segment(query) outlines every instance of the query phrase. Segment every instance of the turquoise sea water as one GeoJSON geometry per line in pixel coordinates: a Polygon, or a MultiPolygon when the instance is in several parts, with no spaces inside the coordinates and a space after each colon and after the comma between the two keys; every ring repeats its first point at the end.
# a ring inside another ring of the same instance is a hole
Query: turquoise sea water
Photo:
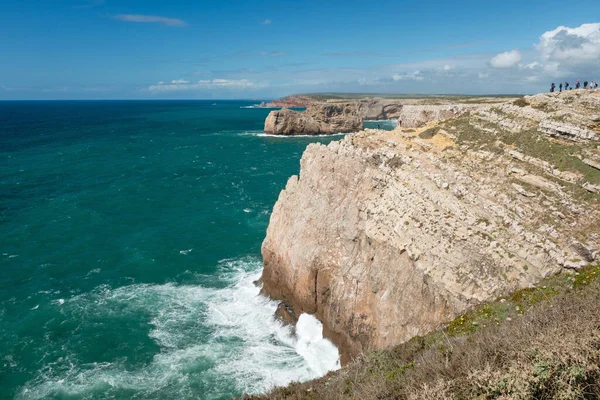
{"type": "Polygon", "coordinates": [[[263,123],[269,110],[245,108],[250,102],[177,101],[161,102],[108,101],[104,102],[0,102],[0,398],[36,399],[45,398],[68,399],[92,398],[221,399],[323,374],[336,360],[330,344],[319,342],[318,333],[296,337],[271,317],[276,304],[261,296],[253,283],[261,274],[260,248],[274,201],[290,175],[298,173],[300,155],[310,141],[329,142],[332,138],[274,138],[261,135],[263,123]]]}

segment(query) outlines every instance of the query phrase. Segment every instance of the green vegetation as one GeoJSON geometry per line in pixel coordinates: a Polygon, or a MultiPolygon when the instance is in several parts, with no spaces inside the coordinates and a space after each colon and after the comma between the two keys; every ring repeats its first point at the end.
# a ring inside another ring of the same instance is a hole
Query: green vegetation
{"type": "Polygon", "coordinates": [[[318,380],[277,389],[260,398],[279,399],[551,399],[595,399],[600,397],[600,291],[600,265],[586,267],[576,273],[560,275],[544,280],[536,287],[519,290],[510,296],[480,306],[458,317],[443,330],[421,337],[415,337],[408,342],[388,350],[370,352],[342,369],[318,380]]]}
{"type": "Polygon", "coordinates": [[[439,130],[439,128],[430,128],[422,132],[418,135],[419,138],[424,139],[431,139],[439,130]]]}
{"type": "Polygon", "coordinates": [[[584,180],[593,184],[600,184],[600,172],[592,167],[584,163],[576,156],[582,154],[581,144],[567,144],[547,138],[534,129],[525,130],[515,133],[507,131],[496,125],[482,122],[483,127],[494,131],[496,133],[483,132],[469,123],[469,115],[465,115],[458,118],[447,121],[441,125],[446,129],[453,129],[452,131],[457,133],[457,144],[464,144],[494,152],[503,152],[505,147],[513,148],[524,154],[546,161],[561,171],[569,171],[581,174],[584,180]]]}

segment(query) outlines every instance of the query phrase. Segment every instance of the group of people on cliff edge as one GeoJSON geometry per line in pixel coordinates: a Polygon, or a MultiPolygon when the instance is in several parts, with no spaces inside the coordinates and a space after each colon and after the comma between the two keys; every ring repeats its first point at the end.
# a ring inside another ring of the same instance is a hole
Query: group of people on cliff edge
{"type": "MultiPolygon", "coordinates": [[[[581,88],[581,84],[580,80],[577,80],[577,81],[574,88],[570,86],[568,82],[560,82],[559,85],[559,91],[562,92],[564,87],[564,90],[579,89],[581,88]]],[[[594,90],[598,89],[598,82],[594,81],[589,82],[584,80],[583,85],[583,89],[590,90],[594,90]]],[[[555,83],[551,83],[550,92],[555,92],[556,88],[556,87],[555,83]]]]}

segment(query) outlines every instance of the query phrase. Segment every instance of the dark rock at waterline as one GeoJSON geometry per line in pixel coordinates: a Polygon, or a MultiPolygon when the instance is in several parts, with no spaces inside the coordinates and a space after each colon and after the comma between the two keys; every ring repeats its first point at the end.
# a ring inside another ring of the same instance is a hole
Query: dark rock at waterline
{"type": "Polygon", "coordinates": [[[298,318],[293,310],[289,305],[282,301],[278,306],[275,313],[275,317],[286,325],[296,325],[298,318]]]}

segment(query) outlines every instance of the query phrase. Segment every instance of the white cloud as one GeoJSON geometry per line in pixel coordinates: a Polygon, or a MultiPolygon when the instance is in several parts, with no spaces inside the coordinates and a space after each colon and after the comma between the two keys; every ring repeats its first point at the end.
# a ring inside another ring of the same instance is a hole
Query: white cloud
{"type": "Polygon", "coordinates": [[[263,25],[269,25],[273,22],[269,19],[266,19],[260,23],[263,25]]]}
{"type": "Polygon", "coordinates": [[[172,80],[171,83],[167,84],[160,82],[155,85],[150,86],[148,90],[155,93],[164,92],[187,91],[191,90],[214,89],[223,88],[244,90],[251,88],[263,88],[268,85],[264,83],[258,83],[245,79],[223,79],[201,80],[195,83],[179,79],[181,80],[172,80]]]}
{"type": "Polygon", "coordinates": [[[595,74],[600,73],[600,23],[590,23],[574,28],[560,26],[541,35],[540,40],[536,47],[540,54],[543,62],[548,73],[556,75],[573,74],[595,74]]]}
{"type": "Polygon", "coordinates": [[[220,87],[250,87],[254,86],[254,83],[246,79],[237,80],[221,79],[213,79],[211,83],[206,83],[206,85],[210,85],[220,87]]]}
{"type": "Polygon", "coordinates": [[[522,57],[519,50],[513,50],[501,53],[492,58],[489,62],[490,66],[494,68],[504,69],[505,68],[511,68],[517,65],[521,61],[522,57]]]}
{"type": "Polygon", "coordinates": [[[454,69],[454,66],[452,66],[448,64],[447,64],[442,67],[442,69],[445,71],[449,71],[454,69]]]}
{"type": "Polygon", "coordinates": [[[188,25],[187,23],[181,19],[158,16],[135,14],[119,14],[112,17],[115,19],[128,22],[149,23],[156,23],[163,24],[169,26],[177,26],[179,27],[188,25]]]}
{"type": "Polygon", "coordinates": [[[523,65],[519,65],[520,68],[523,69],[529,69],[531,70],[541,68],[542,66],[543,65],[536,61],[531,63],[523,65]]]}
{"type": "Polygon", "coordinates": [[[394,81],[407,80],[423,80],[424,78],[419,70],[417,70],[412,73],[399,74],[397,73],[391,76],[394,81]]]}

